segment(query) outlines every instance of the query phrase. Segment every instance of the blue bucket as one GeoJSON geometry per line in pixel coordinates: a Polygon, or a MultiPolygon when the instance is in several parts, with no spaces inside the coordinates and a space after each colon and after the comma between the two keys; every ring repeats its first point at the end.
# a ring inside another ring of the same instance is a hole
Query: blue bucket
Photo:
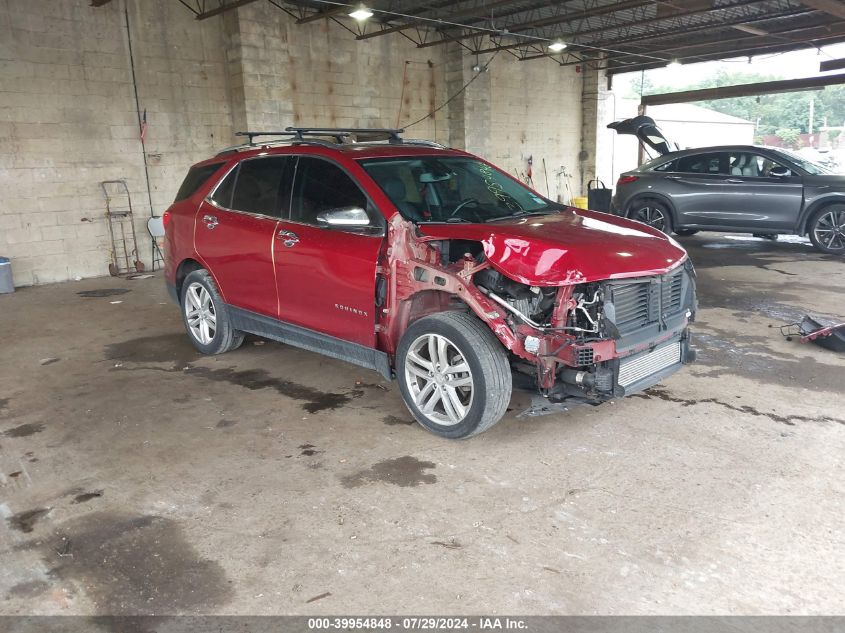
{"type": "Polygon", "coordinates": [[[0,294],[9,293],[14,292],[14,286],[13,282],[11,262],[8,258],[0,257],[0,294]]]}

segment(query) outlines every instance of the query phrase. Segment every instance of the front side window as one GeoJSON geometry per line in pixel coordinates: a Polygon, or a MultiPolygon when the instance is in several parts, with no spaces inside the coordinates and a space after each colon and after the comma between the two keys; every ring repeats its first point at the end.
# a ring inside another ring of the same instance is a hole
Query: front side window
{"type": "Polygon", "coordinates": [[[565,208],[543,198],[498,170],[475,158],[425,156],[365,160],[360,163],[405,218],[415,222],[484,222],[533,214],[555,213],[565,208]]]}
{"type": "Polygon", "coordinates": [[[329,211],[344,209],[368,209],[367,198],[355,182],[339,167],[333,163],[317,158],[303,156],[299,158],[296,170],[296,179],[293,192],[290,217],[291,221],[318,226],[317,216],[329,211]]]}
{"type": "Polygon", "coordinates": [[[728,161],[730,174],[734,176],[753,177],[768,177],[771,170],[776,167],[781,167],[781,164],[765,156],[759,154],[747,152],[733,152],[729,154],[728,161]]]}
{"type": "Polygon", "coordinates": [[[833,173],[833,171],[794,152],[784,149],[772,150],[808,173],[812,175],[829,175],[833,173]]]}
{"type": "Polygon", "coordinates": [[[720,154],[715,153],[711,154],[704,154],[684,156],[678,159],[678,164],[677,171],[684,173],[709,174],[718,174],[723,173],[720,168],[720,154]]]}

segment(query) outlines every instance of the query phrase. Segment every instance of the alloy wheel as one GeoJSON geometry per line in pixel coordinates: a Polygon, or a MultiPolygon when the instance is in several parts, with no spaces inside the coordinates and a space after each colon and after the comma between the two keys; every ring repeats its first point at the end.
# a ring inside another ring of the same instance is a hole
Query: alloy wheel
{"type": "Polygon", "coordinates": [[[821,215],[816,222],[813,231],[817,242],[826,248],[834,251],[845,250],[845,210],[839,209],[835,209],[821,215]]]}
{"type": "Polygon", "coordinates": [[[640,208],[634,214],[633,219],[644,223],[660,231],[664,231],[666,226],[666,218],[663,211],[659,208],[655,206],[648,205],[640,208]]]}
{"type": "Polygon", "coordinates": [[[434,423],[445,426],[453,426],[460,423],[466,416],[472,404],[474,387],[472,372],[461,351],[452,341],[439,334],[424,334],[413,341],[406,356],[404,377],[409,391],[419,412],[434,423]]]}
{"type": "Polygon", "coordinates": [[[194,282],[186,290],[184,310],[189,331],[196,340],[203,345],[209,345],[214,338],[217,328],[217,320],[216,311],[210,293],[202,284],[194,282]]]}

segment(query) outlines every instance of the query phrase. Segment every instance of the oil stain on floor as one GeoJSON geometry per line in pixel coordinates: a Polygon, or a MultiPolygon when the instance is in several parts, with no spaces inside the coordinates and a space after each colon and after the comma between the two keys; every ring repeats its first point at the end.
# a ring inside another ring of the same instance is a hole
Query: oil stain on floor
{"type": "Polygon", "coordinates": [[[17,438],[30,436],[43,431],[46,427],[42,424],[23,424],[0,433],[3,437],[12,438],[17,438]]]}
{"type": "Polygon", "coordinates": [[[77,295],[86,298],[97,298],[117,296],[131,292],[131,289],[113,288],[107,288],[103,289],[90,290],[77,292],[77,295]]]}
{"type": "Polygon", "coordinates": [[[50,574],[59,579],[73,581],[84,590],[94,606],[96,613],[114,615],[173,614],[192,613],[202,609],[218,608],[232,599],[232,590],[221,566],[216,562],[202,558],[186,539],[177,523],[170,519],[156,516],[132,516],[108,513],[92,513],[65,525],[60,533],[52,540],[43,544],[45,560],[51,567],[50,574]]]}
{"type": "Polygon", "coordinates": [[[437,480],[436,475],[424,471],[437,467],[434,462],[423,461],[411,456],[404,456],[399,458],[384,460],[373,465],[369,468],[350,475],[344,476],[341,481],[343,486],[347,488],[354,488],[373,483],[386,483],[403,487],[415,487],[421,484],[434,484],[437,480]]]}
{"type": "Polygon", "coordinates": [[[393,426],[400,425],[413,425],[414,421],[411,419],[403,418],[398,416],[392,415],[388,415],[381,418],[385,425],[393,426]]]}
{"type": "Polygon", "coordinates": [[[296,400],[303,401],[302,408],[310,413],[337,409],[364,395],[362,390],[354,390],[344,393],[323,392],[314,388],[271,376],[268,372],[262,369],[237,370],[232,368],[211,369],[202,367],[193,367],[186,375],[198,376],[208,380],[233,384],[252,390],[259,390],[269,388],[275,389],[279,394],[296,400]]]}
{"type": "Polygon", "coordinates": [[[38,508],[18,513],[7,518],[10,528],[19,531],[26,533],[33,532],[35,524],[50,512],[50,508],[38,508]]]}
{"type": "Polygon", "coordinates": [[[110,344],[105,347],[105,357],[109,360],[117,360],[138,363],[166,363],[171,362],[180,370],[190,362],[195,360],[201,356],[190,343],[184,333],[162,335],[137,338],[110,344]]]}

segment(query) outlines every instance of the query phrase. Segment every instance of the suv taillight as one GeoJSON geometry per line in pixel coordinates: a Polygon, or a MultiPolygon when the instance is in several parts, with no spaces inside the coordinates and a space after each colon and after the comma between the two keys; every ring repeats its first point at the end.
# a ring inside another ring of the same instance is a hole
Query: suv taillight
{"type": "Polygon", "coordinates": [[[170,211],[165,211],[162,216],[162,224],[165,229],[166,229],[170,222],[171,218],[171,216],[170,211]]]}
{"type": "Polygon", "coordinates": [[[617,186],[626,184],[631,183],[637,181],[640,177],[629,175],[624,175],[619,178],[617,182],[617,186]]]}

